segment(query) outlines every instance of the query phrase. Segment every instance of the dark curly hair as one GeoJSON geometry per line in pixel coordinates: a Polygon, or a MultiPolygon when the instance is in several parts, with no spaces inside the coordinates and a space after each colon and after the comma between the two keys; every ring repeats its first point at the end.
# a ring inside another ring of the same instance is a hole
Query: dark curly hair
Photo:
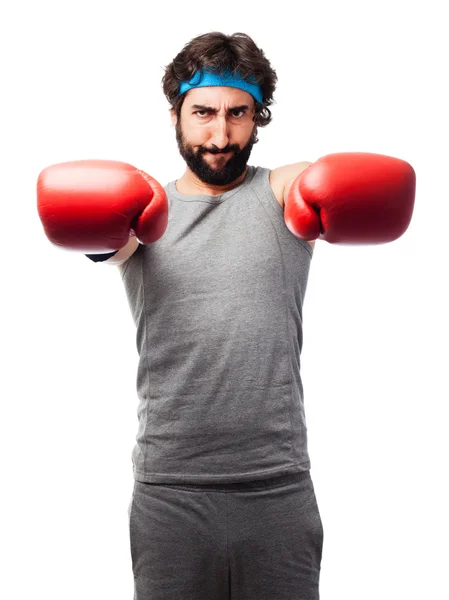
{"type": "Polygon", "coordinates": [[[170,64],[164,68],[165,73],[162,79],[162,85],[163,91],[170,105],[170,109],[174,110],[179,120],[180,114],[185,95],[179,96],[179,86],[182,81],[189,81],[197,71],[207,68],[223,75],[226,71],[230,71],[234,76],[237,72],[246,80],[255,79],[261,87],[263,95],[262,103],[255,101],[255,114],[253,118],[256,126],[264,127],[272,121],[271,111],[268,107],[274,102],[273,95],[276,88],[277,77],[262,49],[258,48],[250,36],[243,33],[235,33],[229,36],[219,32],[211,32],[198,36],[187,43],[170,64]]]}

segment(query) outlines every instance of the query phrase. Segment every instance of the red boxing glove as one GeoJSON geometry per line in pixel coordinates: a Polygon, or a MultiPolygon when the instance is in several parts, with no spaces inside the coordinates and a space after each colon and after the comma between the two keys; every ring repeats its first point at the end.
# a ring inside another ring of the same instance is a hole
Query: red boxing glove
{"type": "Polygon", "coordinates": [[[331,243],[352,244],[376,244],[390,242],[400,237],[407,229],[411,220],[414,206],[416,178],[415,173],[411,165],[400,159],[377,154],[365,153],[338,153],[324,156],[304,170],[294,181],[290,188],[285,205],[284,216],[287,227],[298,238],[309,241],[319,238],[331,243]]]}
{"type": "Polygon", "coordinates": [[[47,237],[53,244],[86,253],[105,253],[119,249],[126,245],[131,235],[135,235],[140,243],[147,244],[157,241],[165,232],[168,222],[168,201],[163,187],[154,179],[145,173],[126,163],[104,160],[83,160],[52,165],[43,170],[39,176],[37,184],[37,202],[38,212],[47,237]]]}

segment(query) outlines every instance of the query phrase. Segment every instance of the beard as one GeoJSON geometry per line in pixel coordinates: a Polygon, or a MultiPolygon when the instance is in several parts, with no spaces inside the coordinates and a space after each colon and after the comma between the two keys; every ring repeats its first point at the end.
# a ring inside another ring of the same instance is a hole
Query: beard
{"type": "Polygon", "coordinates": [[[241,149],[237,144],[229,145],[222,149],[215,148],[206,148],[202,146],[195,152],[192,146],[187,143],[183,135],[179,118],[176,127],[176,138],[180,154],[192,172],[203,182],[210,185],[224,186],[230,184],[240,177],[245,171],[253,146],[257,140],[257,128],[255,127],[248,143],[241,149]],[[216,166],[212,168],[203,157],[207,152],[214,155],[221,152],[233,152],[232,157],[226,160],[223,156],[226,161],[223,166],[216,166]]]}

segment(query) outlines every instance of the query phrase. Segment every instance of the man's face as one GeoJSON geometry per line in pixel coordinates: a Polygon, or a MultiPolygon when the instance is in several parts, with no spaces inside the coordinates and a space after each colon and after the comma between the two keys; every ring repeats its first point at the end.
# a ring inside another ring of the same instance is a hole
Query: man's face
{"type": "Polygon", "coordinates": [[[225,87],[206,87],[189,90],[183,103],[179,122],[172,113],[172,121],[176,128],[176,137],[180,153],[192,172],[204,183],[212,185],[226,185],[233,182],[244,173],[253,147],[257,129],[253,121],[254,111],[254,99],[249,93],[235,88],[225,87]]]}

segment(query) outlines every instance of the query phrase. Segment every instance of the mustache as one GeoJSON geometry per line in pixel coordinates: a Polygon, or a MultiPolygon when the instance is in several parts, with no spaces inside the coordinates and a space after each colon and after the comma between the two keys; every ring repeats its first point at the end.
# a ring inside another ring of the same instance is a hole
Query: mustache
{"type": "Polygon", "coordinates": [[[200,154],[210,153],[211,154],[215,155],[220,153],[237,152],[241,149],[237,146],[229,146],[223,149],[213,148],[201,148],[200,150],[200,154]]]}

